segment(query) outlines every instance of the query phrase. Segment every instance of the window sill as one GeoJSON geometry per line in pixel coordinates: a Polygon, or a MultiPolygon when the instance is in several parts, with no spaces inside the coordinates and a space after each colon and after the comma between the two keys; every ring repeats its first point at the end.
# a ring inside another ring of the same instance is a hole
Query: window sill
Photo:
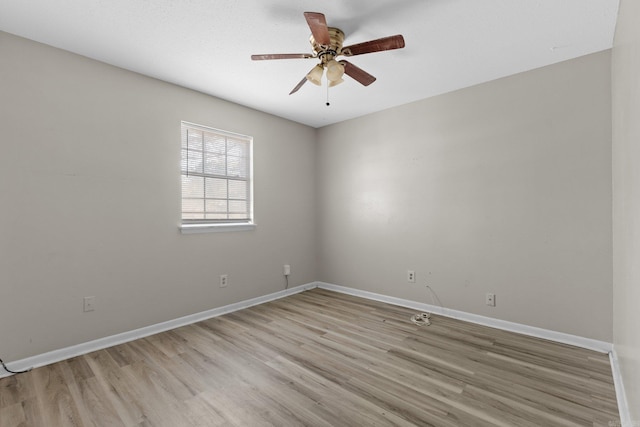
{"type": "Polygon", "coordinates": [[[181,234],[209,233],[214,232],[250,231],[256,228],[256,223],[241,223],[239,224],[184,224],[180,225],[180,230],[181,234]]]}

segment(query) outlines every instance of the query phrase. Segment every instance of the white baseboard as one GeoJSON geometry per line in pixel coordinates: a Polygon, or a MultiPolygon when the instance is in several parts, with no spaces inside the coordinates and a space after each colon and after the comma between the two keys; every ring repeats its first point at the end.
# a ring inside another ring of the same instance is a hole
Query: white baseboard
{"type": "Polygon", "coordinates": [[[620,414],[622,427],[633,427],[634,425],[631,419],[630,408],[627,399],[617,354],[614,346],[612,350],[609,354],[616,395],[617,402],[620,414]]]}
{"type": "MultiPolygon", "coordinates": [[[[317,287],[317,283],[313,282],[266,295],[235,303],[156,324],[83,343],[60,349],[8,363],[10,370],[19,371],[43,366],[95,351],[138,339],[201,321],[281,298],[317,287]]],[[[0,369],[0,378],[12,375],[0,369]]]]}
{"type": "MultiPolygon", "coordinates": [[[[418,302],[322,282],[312,282],[307,284],[255,298],[141,328],[102,338],[18,360],[8,364],[11,370],[18,371],[43,366],[77,356],[169,330],[281,298],[317,287],[338,292],[437,314],[495,328],[550,340],[610,354],[613,349],[612,344],[582,337],[487,317],[418,302]]],[[[4,371],[0,373],[0,378],[11,375],[4,371]]]]}
{"type": "MultiPolygon", "coordinates": [[[[483,325],[589,349],[609,354],[613,349],[612,344],[605,342],[521,324],[482,316],[460,311],[356,289],[323,282],[312,282],[303,285],[247,300],[145,327],[30,357],[10,363],[10,369],[15,370],[21,370],[45,365],[119,344],[155,334],[239,310],[318,287],[320,288],[424,311],[483,325]]],[[[9,374],[0,373],[0,378],[9,374]]]]}
{"type": "Polygon", "coordinates": [[[418,302],[384,295],[356,289],[322,282],[316,282],[319,288],[325,289],[410,308],[423,312],[428,312],[495,328],[553,341],[605,353],[610,353],[613,347],[611,343],[582,337],[569,334],[502,320],[418,302]]]}
{"type": "MultiPolygon", "coordinates": [[[[10,369],[17,371],[43,366],[95,351],[138,339],[222,315],[312,289],[319,288],[414,309],[423,312],[429,312],[469,322],[558,342],[609,354],[622,427],[632,426],[631,418],[615,349],[611,343],[591,339],[502,320],[496,319],[432,305],[351,288],[323,282],[312,282],[300,286],[201,312],[164,322],[41,354],[16,361],[10,363],[10,369]]],[[[0,372],[0,378],[12,375],[6,372],[0,372]]]]}

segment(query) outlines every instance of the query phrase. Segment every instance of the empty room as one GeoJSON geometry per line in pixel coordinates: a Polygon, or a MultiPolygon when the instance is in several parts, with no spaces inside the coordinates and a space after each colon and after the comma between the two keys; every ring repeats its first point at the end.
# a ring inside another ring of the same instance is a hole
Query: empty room
{"type": "Polygon", "coordinates": [[[154,0],[1,0],[0,9],[0,426],[640,426],[640,25],[640,2],[629,0],[496,0],[308,1],[154,0]]]}

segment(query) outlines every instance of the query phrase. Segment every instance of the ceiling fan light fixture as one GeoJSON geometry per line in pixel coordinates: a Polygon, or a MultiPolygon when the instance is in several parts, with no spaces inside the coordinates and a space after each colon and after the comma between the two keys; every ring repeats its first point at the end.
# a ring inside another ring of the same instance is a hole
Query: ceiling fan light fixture
{"type": "Polygon", "coordinates": [[[327,70],[327,78],[328,88],[342,83],[344,73],[364,86],[368,86],[376,81],[375,77],[353,64],[344,60],[338,61],[334,58],[342,56],[352,56],[404,48],[405,44],[404,37],[400,34],[367,41],[347,46],[343,46],[345,35],[343,31],[338,28],[328,26],[324,14],[317,12],[305,12],[304,16],[311,32],[309,39],[313,53],[267,54],[251,55],[251,60],[301,59],[314,58],[320,61],[309,73],[305,75],[289,94],[295,93],[308,81],[318,86],[322,86],[322,80],[325,66],[327,70]]]}
{"type": "Polygon", "coordinates": [[[339,62],[334,59],[331,60],[326,63],[327,69],[327,78],[330,82],[341,81],[345,70],[344,66],[339,62]]]}
{"type": "Polygon", "coordinates": [[[312,83],[316,85],[321,86],[321,81],[324,69],[323,68],[320,64],[317,64],[306,76],[307,80],[312,83]]]}

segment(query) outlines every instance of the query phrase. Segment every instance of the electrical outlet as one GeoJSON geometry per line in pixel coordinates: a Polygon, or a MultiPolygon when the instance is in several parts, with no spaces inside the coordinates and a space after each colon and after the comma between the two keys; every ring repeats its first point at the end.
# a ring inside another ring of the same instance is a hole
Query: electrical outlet
{"type": "Polygon", "coordinates": [[[494,306],[496,305],[495,298],[495,294],[491,293],[487,293],[486,296],[486,301],[485,301],[487,306],[494,306]]]}
{"type": "Polygon", "coordinates": [[[291,269],[290,265],[284,265],[283,271],[285,276],[289,276],[291,273],[291,269]]]}
{"type": "Polygon", "coordinates": [[[95,309],[95,296],[88,296],[83,298],[83,311],[86,312],[94,311],[95,309]]]}
{"type": "Polygon", "coordinates": [[[220,288],[223,288],[228,286],[228,275],[226,274],[222,274],[224,275],[220,275],[220,282],[219,284],[220,288]]]}
{"type": "Polygon", "coordinates": [[[416,278],[415,271],[411,270],[408,270],[407,273],[407,281],[410,283],[414,283],[416,282],[416,278]]]}

